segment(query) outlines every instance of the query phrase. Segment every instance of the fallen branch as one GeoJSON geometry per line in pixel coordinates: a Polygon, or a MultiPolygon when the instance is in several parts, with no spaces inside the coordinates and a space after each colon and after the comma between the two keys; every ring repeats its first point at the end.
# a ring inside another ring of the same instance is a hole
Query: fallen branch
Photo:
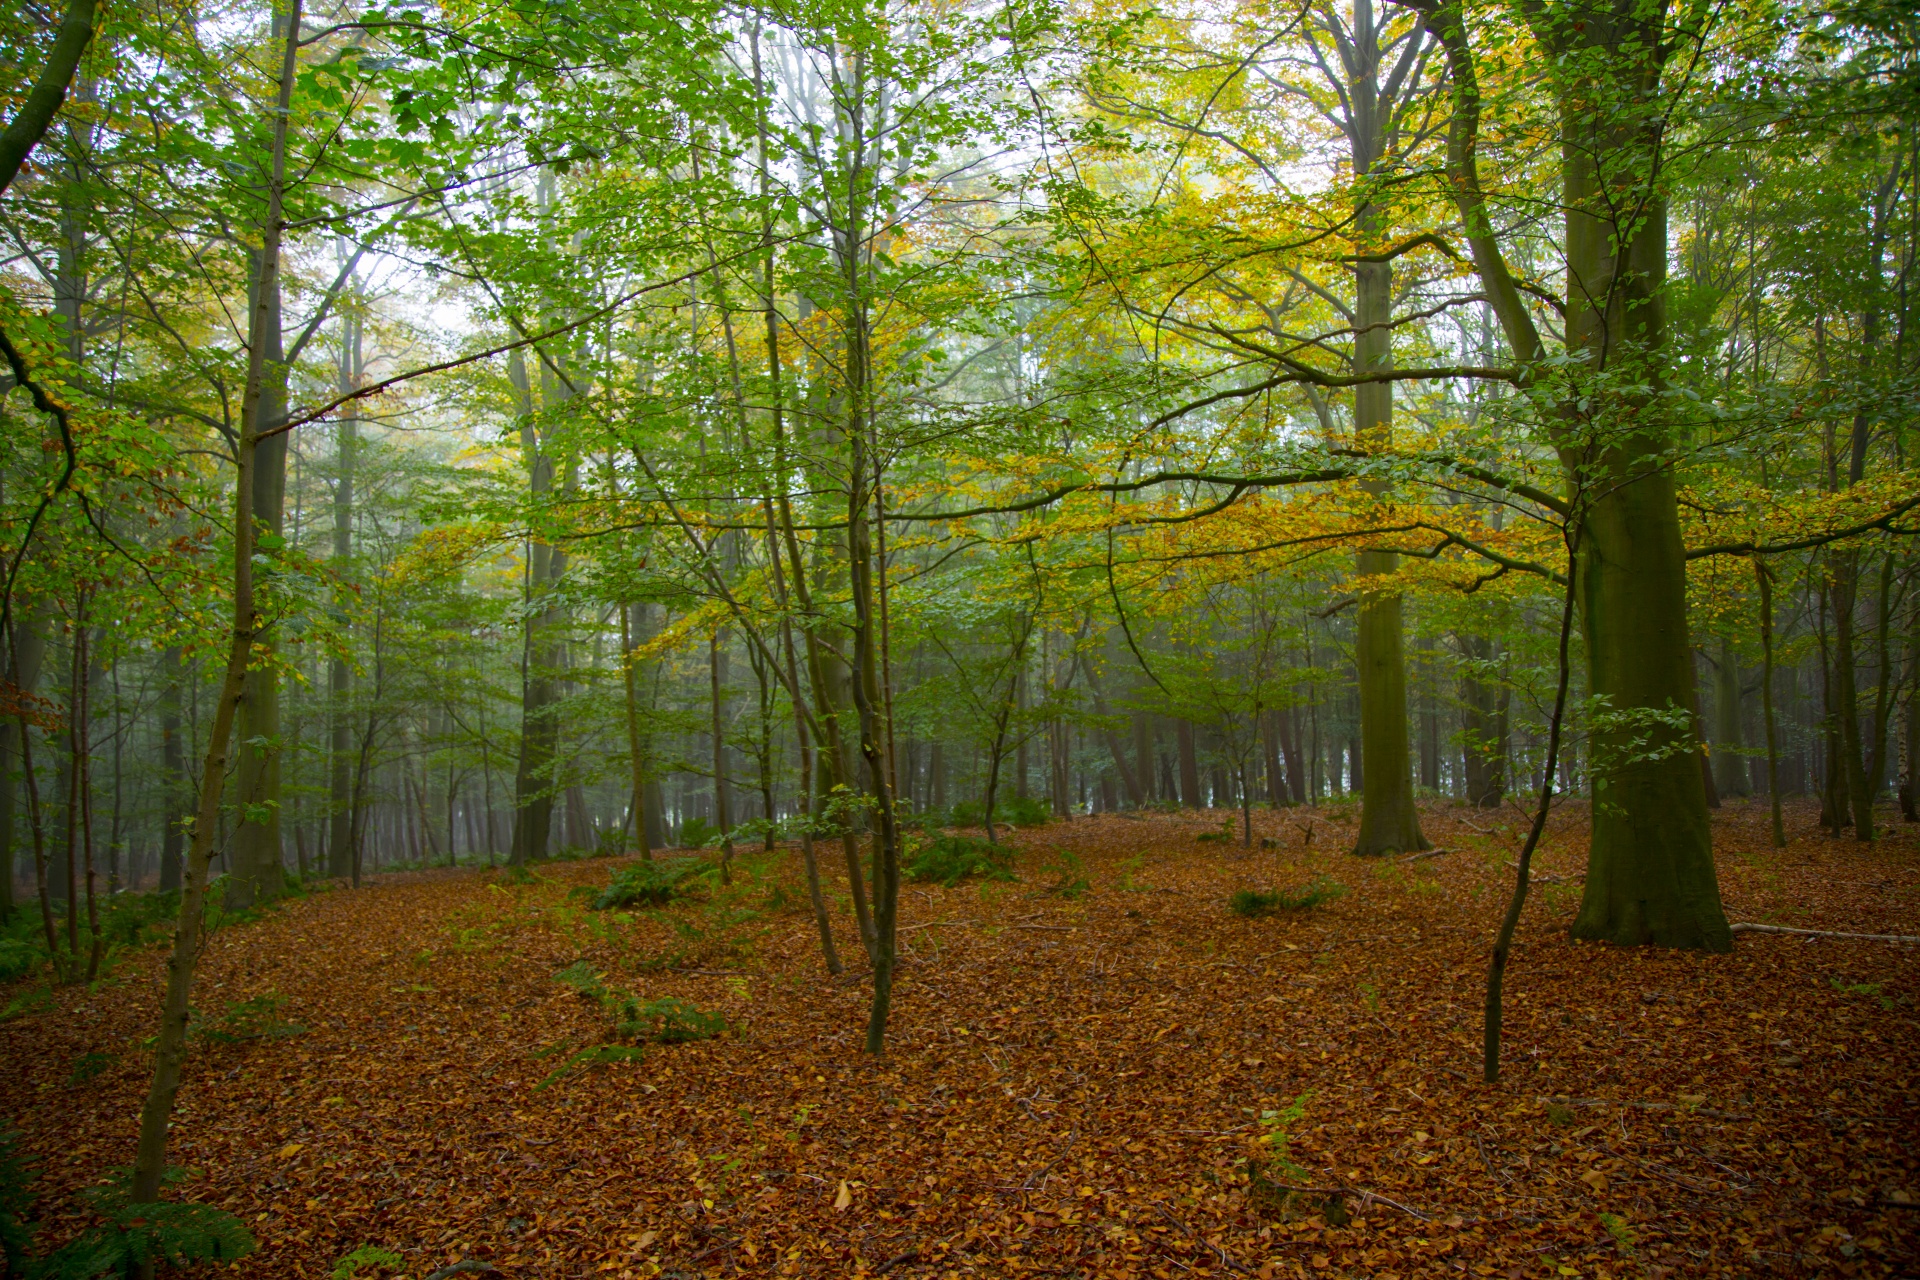
{"type": "MultiPolygon", "coordinates": [[[[1582,872],[1568,875],[1548,874],[1529,877],[1529,883],[1542,884],[1550,884],[1583,881],[1586,877],[1586,873],[1582,872]]],[[[1504,864],[1511,868],[1517,868],[1517,863],[1510,860],[1504,864]]]]}
{"type": "Polygon", "coordinates": [[[978,924],[978,920],[963,920],[961,921],[935,921],[897,928],[895,933],[903,933],[935,927],[960,926],[978,924]]]}
{"type": "Polygon", "coordinates": [[[1453,851],[1445,848],[1436,848],[1429,850],[1418,852],[1401,857],[1398,861],[1404,863],[1412,862],[1418,860],[1446,855],[1453,851]]]}
{"type": "Polygon", "coordinates": [[[1724,1112],[1703,1106],[1655,1101],[1631,1100],[1611,1100],[1599,1098],[1578,1098],[1564,1097],[1554,1098],[1539,1096],[1536,1100],[1543,1103],[1569,1107],[1623,1107],[1647,1110],[1671,1110],[1731,1121],[1744,1121],[1754,1119],[1751,1115],[1724,1112]]]}
{"type": "Polygon", "coordinates": [[[1859,940],[1865,940],[1907,943],[1920,943],[1920,935],[1872,934],[1852,932],[1808,929],[1752,923],[1733,923],[1729,927],[1732,933],[1749,932],[1859,940]]]}

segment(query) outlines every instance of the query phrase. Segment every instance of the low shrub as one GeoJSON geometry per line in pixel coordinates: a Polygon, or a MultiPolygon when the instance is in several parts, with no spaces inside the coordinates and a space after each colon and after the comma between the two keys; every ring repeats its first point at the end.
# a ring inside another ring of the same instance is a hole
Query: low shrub
{"type": "Polygon", "coordinates": [[[221,1017],[218,1025],[206,1025],[197,1029],[201,1037],[213,1043],[234,1044],[252,1040],[285,1038],[304,1034],[305,1026],[285,1021],[280,1016],[280,1010],[286,1002],[283,996],[269,992],[232,1005],[221,1017]]]}
{"type": "Polygon", "coordinates": [[[1337,899],[1346,893],[1346,888],[1337,882],[1321,877],[1296,890],[1242,890],[1232,895],[1228,907],[1237,914],[1249,918],[1284,912],[1306,911],[1337,899]]]}
{"type": "Polygon", "coordinates": [[[698,863],[669,864],[658,861],[641,861],[623,870],[614,876],[607,887],[592,899],[590,906],[595,911],[624,908],[636,905],[661,906],[687,893],[691,881],[707,869],[698,863]]]}
{"type": "MultiPolygon", "coordinates": [[[[994,822],[1024,828],[1044,825],[1051,820],[1051,814],[1046,805],[1034,797],[998,797],[994,809],[994,822]]],[[[955,805],[946,813],[946,825],[958,827],[984,827],[986,810],[983,801],[968,800],[955,805]]]]}
{"type": "Polygon", "coordinates": [[[984,841],[960,835],[941,835],[910,851],[905,868],[910,879],[916,882],[940,882],[948,888],[974,876],[996,880],[1009,881],[1017,879],[1011,868],[1011,858],[1007,851],[984,841]]]}
{"type": "Polygon", "coordinates": [[[579,993],[583,999],[596,1003],[613,1023],[615,1033],[623,1039],[650,1040],[659,1043],[683,1043],[711,1038],[728,1029],[724,1016],[704,1011],[677,997],[661,997],[644,1003],[630,993],[608,987],[601,976],[583,959],[557,972],[556,979],[579,993]]]}
{"type": "Polygon", "coordinates": [[[0,983],[15,981],[34,972],[42,962],[44,951],[19,938],[0,938],[0,983]]]}
{"type": "Polygon", "coordinates": [[[368,1244],[364,1244],[337,1260],[329,1280],[354,1280],[362,1268],[377,1269],[398,1269],[404,1267],[406,1261],[403,1256],[391,1250],[368,1244]]]}
{"type": "Polygon", "coordinates": [[[663,997],[637,1006],[633,1011],[633,1021],[644,1028],[644,1037],[660,1043],[685,1043],[712,1038],[724,1032],[729,1024],[721,1014],[701,1010],[690,1002],[674,997],[663,997]]]}
{"type": "MultiPolygon", "coordinates": [[[[81,1191],[80,1198],[106,1225],[89,1228],[57,1250],[39,1255],[35,1247],[40,1224],[26,1217],[35,1198],[30,1165],[18,1152],[17,1134],[0,1134],[0,1256],[7,1276],[30,1280],[95,1280],[100,1277],[151,1274],[156,1263],[183,1269],[202,1261],[228,1264],[251,1253],[257,1244],[240,1219],[213,1206],[173,1201],[133,1204],[125,1180],[81,1191]]],[[[169,1181],[178,1181],[178,1171],[170,1171],[169,1181]]]]}
{"type": "Polygon", "coordinates": [[[1051,817],[1048,807],[1036,798],[1029,796],[1017,796],[996,805],[996,817],[1022,828],[1046,825],[1051,817]]]}
{"type": "Polygon", "coordinates": [[[703,848],[717,844],[724,834],[720,829],[703,818],[695,816],[687,818],[682,824],[678,836],[678,846],[682,848],[703,848]]]}

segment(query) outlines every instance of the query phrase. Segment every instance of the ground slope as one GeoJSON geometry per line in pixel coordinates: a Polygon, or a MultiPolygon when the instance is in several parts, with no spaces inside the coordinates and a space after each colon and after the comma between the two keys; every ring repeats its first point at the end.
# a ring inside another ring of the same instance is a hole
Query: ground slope
{"type": "MultiPolygon", "coordinates": [[[[179,1192],[240,1213],[262,1242],[235,1275],[324,1276],[357,1245],[394,1250],[414,1280],[463,1259],[518,1277],[697,1275],[1593,1275],[1916,1274],[1916,947],[1744,933],[1731,957],[1621,950],[1566,940],[1584,851],[1577,811],[1555,818],[1510,973],[1505,1079],[1478,1083],[1484,954],[1508,885],[1521,816],[1435,806],[1421,820],[1445,854],[1394,864],[1352,860],[1350,810],[1255,815],[1264,849],[1204,840],[1224,816],[1102,817],[1017,833],[1019,882],[910,886],[903,895],[903,966],[886,1062],[863,1058],[864,983],[824,975],[793,854],[748,861],[734,887],[657,912],[590,913],[577,889],[604,885],[618,862],[553,864],[528,885],[479,869],[391,877],[365,890],[318,892],[212,939],[194,1002],[218,1036],[196,1045],[175,1129],[173,1160],[198,1172],[179,1192]],[[612,1032],[608,1016],[554,974],[583,959],[608,988],[724,1014],[733,1028],[717,1039],[647,1046],[641,1061],[565,1066],[612,1032]],[[1350,892],[1314,910],[1245,920],[1226,909],[1235,889],[1300,886],[1323,875],[1350,892]],[[1306,1095],[1288,1147],[1296,1175],[1261,1169],[1261,1116],[1306,1095]]],[[[132,958],[96,991],[60,991],[55,1009],[0,1023],[0,1112],[45,1164],[44,1211],[130,1158],[157,997],[159,953],[132,958]]],[[[1865,932],[1920,933],[1920,858],[1910,826],[1875,849],[1820,838],[1800,811],[1789,850],[1766,849],[1761,806],[1721,814],[1715,835],[1730,918],[1865,932]]],[[[830,876],[844,954],[858,967],[842,876],[830,876]]]]}

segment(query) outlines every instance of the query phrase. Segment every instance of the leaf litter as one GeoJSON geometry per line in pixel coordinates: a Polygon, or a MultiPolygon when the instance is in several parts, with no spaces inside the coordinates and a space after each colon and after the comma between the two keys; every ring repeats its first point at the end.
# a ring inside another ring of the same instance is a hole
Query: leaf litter
{"type": "MultiPolygon", "coordinates": [[[[742,860],[734,886],[628,912],[587,909],[619,863],[552,863],[524,883],[475,869],[390,876],[365,891],[315,893],[211,939],[194,1001],[205,1023],[270,1008],[277,1034],[196,1041],[175,1122],[171,1159],[192,1170],[191,1196],[242,1216],[262,1247],[233,1271],[266,1278],[359,1275],[653,1276],[1585,1276],[1912,1275],[1917,1268],[1915,948],[1895,943],[1744,933],[1729,957],[1570,942],[1585,847],[1579,812],[1570,804],[1549,835],[1509,973],[1503,1080],[1480,1083],[1481,1003],[1487,950],[1524,824],[1519,815],[1432,808],[1423,821],[1445,856],[1363,862],[1341,852],[1351,812],[1323,806],[1314,842],[1288,814],[1257,814],[1255,848],[1197,840],[1215,826],[1198,814],[1086,818],[1016,834],[1018,880],[913,884],[902,890],[902,962],[885,1061],[860,1053],[867,990],[860,973],[830,979],[821,967],[796,855],[742,860]],[[599,975],[609,991],[709,1019],[700,1038],[637,1037],[561,973],[599,975]],[[1289,894],[1316,883],[1344,887],[1305,909],[1242,917],[1227,907],[1234,893],[1289,894]]],[[[151,950],[103,982],[0,1024],[0,1106],[46,1171],[36,1190],[51,1222],[129,1157],[147,1074],[162,955],[151,950]]],[[[1877,848],[1820,838],[1811,810],[1794,809],[1790,848],[1768,848],[1763,804],[1716,815],[1720,876],[1730,919],[1869,933],[1920,933],[1920,841],[1898,825],[1877,848]]],[[[859,955],[842,879],[827,877],[843,952],[859,955]]]]}

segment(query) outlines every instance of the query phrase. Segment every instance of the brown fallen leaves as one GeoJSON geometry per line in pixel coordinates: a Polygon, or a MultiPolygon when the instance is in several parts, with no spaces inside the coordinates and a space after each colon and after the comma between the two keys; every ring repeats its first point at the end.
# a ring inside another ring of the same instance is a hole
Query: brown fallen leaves
{"type": "MultiPolygon", "coordinates": [[[[767,861],[729,894],[626,917],[586,912],[572,888],[606,883],[608,862],[553,865],[531,886],[476,870],[390,878],[367,890],[320,892],[212,939],[194,1003],[207,1016],[271,992],[301,1034],[195,1047],[174,1132],[173,1160],[198,1172],[179,1192],[240,1213],[262,1242],[241,1275],[320,1278],[363,1243],[397,1251],[414,1280],[457,1262],[518,1277],[785,1275],[1484,1276],[1914,1275],[1916,1253],[1915,949],[1898,944],[1747,934],[1723,957],[1573,944],[1565,938],[1584,852],[1577,812],[1555,818],[1534,888],[1508,980],[1506,1076],[1495,1088],[1478,1083],[1485,951],[1523,826],[1518,814],[1431,810],[1426,830],[1453,853],[1410,863],[1362,863],[1342,853],[1352,825],[1324,806],[1310,847],[1292,814],[1255,816],[1278,849],[1196,842],[1218,822],[1198,815],[1086,819],[1018,834],[1020,883],[906,888],[902,967],[887,1061],[860,1054],[866,986],[823,974],[792,857],[767,861]],[[721,1039],[649,1046],[643,1060],[561,1070],[570,1055],[609,1036],[608,1018],[553,975],[580,958],[643,1001],[675,995],[731,1021],[721,1039]],[[1225,907],[1235,889],[1301,885],[1324,874],[1351,892],[1310,912],[1242,920],[1225,907]],[[1308,1094],[1288,1147],[1306,1183],[1252,1166],[1262,1116],[1308,1094]],[[1084,876],[1092,890],[1073,900],[1050,890],[1084,876]]],[[[158,985],[158,952],[132,959],[97,992],[63,991],[53,1011],[0,1024],[0,1101],[45,1167],[43,1213],[130,1157],[158,985]],[[104,1075],[74,1084],[74,1061],[89,1051],[119,1055],[104,1075]]],[[[1767,849],[1763,808],[1726,810],[1715,833],[1731,918],[1872,933],[1920,933],[1914,829],[1897,827],[1879,848],[1822,839],[1797,811],[1789,850],[1767,849]]],[[[842,913],[842,951],[859,947],[842,913]]]]}

